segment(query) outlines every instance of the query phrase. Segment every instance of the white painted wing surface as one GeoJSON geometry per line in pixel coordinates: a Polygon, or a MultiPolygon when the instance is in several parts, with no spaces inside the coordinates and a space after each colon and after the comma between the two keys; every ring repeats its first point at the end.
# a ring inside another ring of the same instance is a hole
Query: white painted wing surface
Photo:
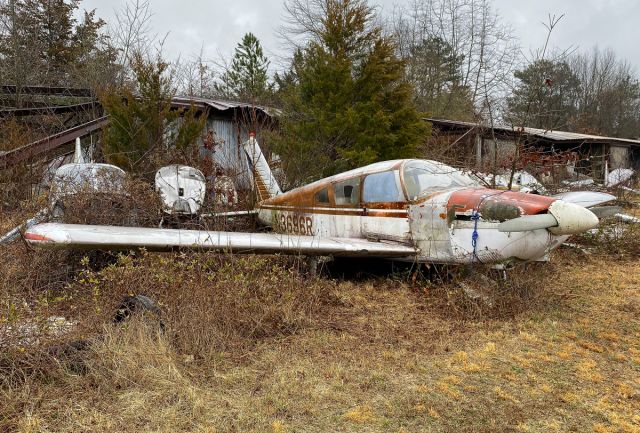
{"type": "Polygon", "coordinates": [[[611,194],[593,191],[572,191],[554,195],[550,197],[570,203],[574,203],[584,207],[588,208],[609,202],[615,200],[615,196],[611,194]]]}
{"type": "Polygon", "coordinates": [[[25,233],[25,239],[34,246],[116,250],[120,249],[143,248],[150,250],[164,251],[179,248],[239,252],[297,254],[310,255],[331,255],[351,257],[414,257],[418,252],[412,247],[396,243],[374,242],[363,239],[341,238],[328,238],[267,233],[248,233],[128,227],[47,223],[34,226],[25,233]]]}

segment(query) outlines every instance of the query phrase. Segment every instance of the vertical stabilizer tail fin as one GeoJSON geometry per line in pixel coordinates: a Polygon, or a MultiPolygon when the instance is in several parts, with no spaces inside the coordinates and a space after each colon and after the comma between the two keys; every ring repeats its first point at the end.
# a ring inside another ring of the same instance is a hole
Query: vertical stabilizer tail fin
{"type": "Polygon", "coordinates": [[[73,163],[78,164],[82,164],[86,163],[83,152],[82,151],[81,143],[81,139],[78,137],[75,142],[75,149],[73,157],[73,163]]]}
{"type": "Polygon", "coordinates": [[[260,202],[276,196],[282,193],[281,190],[253,133],[251,133],[248,141],[243,146],[248,158],[249,163],[252,173],[257,197],[260,202]]]}

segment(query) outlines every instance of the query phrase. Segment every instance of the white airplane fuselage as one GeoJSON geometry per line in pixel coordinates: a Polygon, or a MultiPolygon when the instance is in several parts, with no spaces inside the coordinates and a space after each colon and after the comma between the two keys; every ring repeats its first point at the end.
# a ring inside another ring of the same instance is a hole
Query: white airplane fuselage
{"type": "Polygon", "coordinates": [[[439,263],[501,262],[513,259],[525,261],[546,260],[550,251],[556,248],[570,236],[565,235],[557,236],[544,229],[510,233],[498,231],[499,222],[477,221],[456,221],[450,224],[438,215],[447,214],[447,201],[453,191],[448,191],[418,204],[408,204],[406,209],[394,216],[372,215],[373,212],[362,210],[348,210],[353,214],[340,213],[330,214],[316,213],[322,209],[307,210],[267,206],[260,206],[258,216],[261,222],[274,228],[277,232],[305,236],[360,239],[395,242],[415,247],[417,261],[439,263]],[[473,243],[474,232],[478,233],[474,247],[473,243]]]}
{"type": "MultiPolygon", "coordinates": [[[[492,190],[475,185],[438,189],[409,199],[403,170],[408,163],[417,160],[400,160],[375,164],[325,179],[304,187],[296,189],[262,202],[258,207],[258,219],[279,233],[305,236],[359,239],[402,244],[413,247],[417,253],[411,260],[438,263],[469,263],[473,262],[498,263],[509,261],[533,261],[546,260],[550,251],[556,248],[573,233],[583,229],[551,232],[545,228],[514,232],[500,232],[499,227],[504,220],[530,214],[546,213],[556,199],[542,196],[509,191],[492,190]],[[396,201],[366,203],[367,176],[385,172],[394,173],[387,179],[396,179],[399,194],[396,201]],[[331,188],[356,178],[359,186],[358,198],[352,206],[336,205],[337,192],[331,188]],[[318,194],[326,189],[329,195],[318,194]]],[[[586,217],[589,229],[598,219],[581,206],[574,205],[579,218],[586,217]]]]}

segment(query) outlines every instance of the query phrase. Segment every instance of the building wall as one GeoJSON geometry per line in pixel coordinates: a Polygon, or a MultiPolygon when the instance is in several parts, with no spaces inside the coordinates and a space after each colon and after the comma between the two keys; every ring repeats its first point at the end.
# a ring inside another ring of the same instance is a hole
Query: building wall
{"type": "Polygon", "coordinates": [[[628,147],[624,146],[619,146],[611,145],[609,148],[609,169],[611,170],[619,168],[629,168],[629,151],[628,147]]]}
{"type": "Polygon", "coordinates": [[[498,139],[494,140],[493,138],[485,137],[482,139],[484,144],[483,149],[482,162],[485,167],[491,166],[494,161],[494,156],[497,148],[497,162],[499,166],[506,161],[510,161],[516,153],[516,145],[514,140],[498,139]]]}
{"type": "Polygon", "coordinates": [[[249,131],[231,118],[218,118],[210,117],[207,121],[205,134],[210,130],[214,131],[217,144],[215,150],[213,158],[221,167],[225,169],[232,178],[236,179],[236,186],[242,188],[250,187],[252,180],[247,160],[242,149],[241,145],[249,139],[249,131]]]}

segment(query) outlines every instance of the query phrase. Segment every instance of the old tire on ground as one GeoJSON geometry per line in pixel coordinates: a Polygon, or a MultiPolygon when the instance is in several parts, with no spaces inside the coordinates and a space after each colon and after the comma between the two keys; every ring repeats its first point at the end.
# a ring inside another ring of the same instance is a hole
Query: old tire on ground
{"type": "Polygon", "coordinates": [[[159,328],[164,331],[165,326],[162,317],[162,311],[152,299],[144,295],[137,295],[131,296],[129,295],[124,297],[116,311],[114,318],[114,323],[123,323],[135,314],[146,314],[154,319],[154,321],[157,320],[159,328]]]}

